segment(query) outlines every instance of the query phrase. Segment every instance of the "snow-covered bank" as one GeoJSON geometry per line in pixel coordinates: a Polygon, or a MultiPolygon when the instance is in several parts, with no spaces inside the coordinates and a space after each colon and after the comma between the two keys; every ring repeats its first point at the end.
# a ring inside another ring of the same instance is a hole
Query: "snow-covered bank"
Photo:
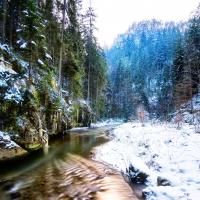
{"type": "Polygon", "coordinates": [[[16,143],[11,140],[9,134],[5,132],[1,132],[0,130],[0,149],[8,149],[14,147],[19,147],[16,143]]]}
{"type": "Polygon", "coordinates": [[[9,160],[17,157],[20,156],[27,154],[27,151],[26,151],[20,147],[14,142],[11,140],[9,134],[5,132],[1,132],[0,130],[0,162],[3,161],[9,160]]]}
{"type": "Polygon", "coordinates": [[[123,123],[123,120],[119,119],[110,119],[106,120],[103,120],[96,123],[92,123],[91,126],[92,127],[100,127],[110,125],[119,125],[123,123]]]}
{"type": "Polygon", "coordinates": [[[146,195],[146,199],[153,200],[178,199],[197,200],[200,196],[200,134],[196,134],[195,131],[194,126],[186,124],[182,125],[180,130],[176,129],[177,125],[169,124],[155,124],[147,123],[143,128],[140,123],[125,123],[118,126],[111,134],[113,140],[95,149],[96,159],[107,163],[111,165],[115,168],[124,172],[128,169],[130,163],[137,168],[149,175],[146,182],[149,186],[143,191],[146,195]],[[159,177],[164,180],[163,186],[158,186],[157,179],[159,177]]]}

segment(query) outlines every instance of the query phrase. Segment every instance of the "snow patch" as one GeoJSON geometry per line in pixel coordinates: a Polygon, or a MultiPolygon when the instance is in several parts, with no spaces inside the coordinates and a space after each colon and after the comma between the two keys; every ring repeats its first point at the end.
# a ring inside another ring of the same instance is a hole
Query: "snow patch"
{"type": "Polygon", "coordinates": [[[22,43],[24,44],[20,45],[21,50],[22,49],[26,48],[27,44],[28,43],[22,43]]]}
{"type": "MultiPolygon", "coordinates": [[[[19,147],[16,143],[11,140],[9,134],[5,132],[1,132],[0,130],[0,143],[4,143],[5,144],[4,149],[7,149],[15,147],[19,147]]],[[[1,150],[1,146],[0,148],[1,150]]]]}
{"type": "Polygon", "coordinates": [[[43,60],[38,59],[38,63],[42,65],[43,65],[45,64],[41,61],[43,60]]]}
{"type": "Polygon", "coordinates": [[[17,29],[16,32],[21,32],[23,30],[21,29],[17,29]]]}
{"type": "Polygon", "coordinates": [[[170,123],[166,124],[156,123],[146,123],[144,128],[140,123],[133,122],[135,123],[125,123],[120,125],[110,133],[113,139],[109,142],[99,147],[94,150],[96,154],[94,159],[102,161],[110,165],[114,168],[125,173],[129,166],[129,162],[133,164],[134,168],[138,168],[139,170],[149,174],[148,183],[148,188],[144,189],[147,199],[155,200],[176,199],[190,199],[195,200],[199,199],[200,193],[200,149],[200,134],[195,132],[195,126],[187,124],[182,124],[180,129],[177,129],[177,125],[170,123]],[[164,177],[169,180],[170,186],[157,186],[157,179],[159,176],[164,177]]]}
{"type": "Polygon", "coordinates": [[[31,41],[31,44],[35,45],[37,44],[33,41],[31,41]]]}
{"type": "Polygon", "coordinates": [[[52,58],[48,53],[45,53],[45,57],[49,59],[53,59],[52,58]]]}

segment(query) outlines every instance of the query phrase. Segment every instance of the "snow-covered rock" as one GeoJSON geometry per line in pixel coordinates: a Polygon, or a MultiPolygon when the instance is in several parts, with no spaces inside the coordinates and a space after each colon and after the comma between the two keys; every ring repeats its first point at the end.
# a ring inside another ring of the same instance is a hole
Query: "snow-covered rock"
{"type": "Polygon", "coordinates": [[[149,175],[149,170],[146,165],[137,158],[135,158],[134,161],[129,164],[129,172],[128,170],[129,176],[131,180],[132,181],[136,183],[143,183],[147,182],[147,178],[151,175],[149,175]]]}
{"type": "Polygon", "coordinates": [[[24,150],[20,147],[14,142],[11,140],[9,134],[5,132],[1,132],[0,130],[0,162],[12,159],[23,155],[27,154],[27,151],[24,150]]]}
{"type": "Polygon", "coordinates": [[[181,184],[181,182],[179,178],[173,177],[169,175],[169,177],[166,173],[166,176],[162,175],[163,176],[158,176],[157,179],[157,185],[160,186],[173,186],[171,187],[177,186],[181,184]]]}

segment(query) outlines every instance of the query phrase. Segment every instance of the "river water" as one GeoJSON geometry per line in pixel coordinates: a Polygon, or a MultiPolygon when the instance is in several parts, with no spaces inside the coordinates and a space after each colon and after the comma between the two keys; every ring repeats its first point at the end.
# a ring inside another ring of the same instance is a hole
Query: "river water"
{"type": "Polygon", "coordinates": [[[10,200],[14,199],[21,200],[83,200],[95,199],[100,200],[131,200],[137,199],[134,195],[133,191],[120,174],[108,166],[91,159],[93,155],[91,151],[93,147],[95,147],[109,141],[109,130],[115,127],[114,125],[112,126],[106,126],[99,128],[95,128],[72,131],[70,132],[52,137],[49,142],[49,148],[45,148],[34,152],[25,157],[8,164],[0,166],[0,200],[10,200]]]}

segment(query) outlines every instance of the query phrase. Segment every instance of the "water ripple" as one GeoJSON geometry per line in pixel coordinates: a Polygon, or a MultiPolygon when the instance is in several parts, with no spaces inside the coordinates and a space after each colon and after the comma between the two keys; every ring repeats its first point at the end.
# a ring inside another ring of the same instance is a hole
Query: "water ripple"
{"type": "Polygon", "coordinates": [[[123,180],[122,176],[115,171],[109,167],[97,162],[86,159],[80,156],[70,154],[66,154],[65,159],[55,160],[51,162],[12,178],[9,180],[5,181],[0,184],[0,189],[1,197],[6,200],[10,200],[14,199],[21,200],[73,200],[85,200],[94,199],[101,200],[120,199],[118,200],[127,199],[136,199],[133,195],[132,191],[127,184],[123,180]]]}

